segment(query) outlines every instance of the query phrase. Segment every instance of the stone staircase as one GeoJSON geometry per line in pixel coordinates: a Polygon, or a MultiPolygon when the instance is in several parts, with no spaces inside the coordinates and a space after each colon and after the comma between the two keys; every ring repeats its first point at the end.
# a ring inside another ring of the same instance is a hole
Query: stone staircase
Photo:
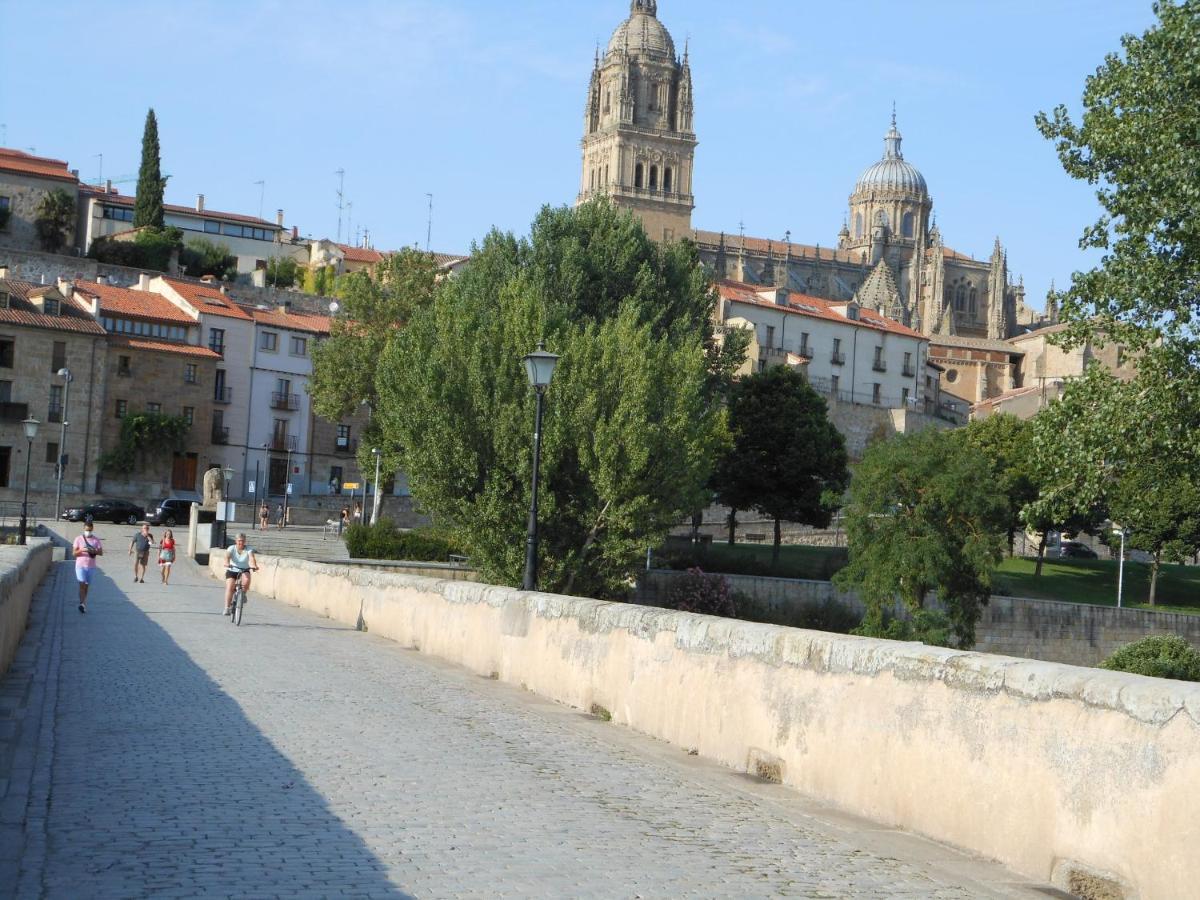
{"type": "Polygon", "coordinates": [[[343,540],[334,533],[325,533],[322,528],[310,526],[290,526],[284,529],[278,529],[273,526],[267,531],[252,530],[249,524],[231,524],[227,527],[230,543],[235,534],[241,531],[246,533],[249,545],[262,555],[301,559],[319,562],[345,562],[350,558],[343,540]]]}

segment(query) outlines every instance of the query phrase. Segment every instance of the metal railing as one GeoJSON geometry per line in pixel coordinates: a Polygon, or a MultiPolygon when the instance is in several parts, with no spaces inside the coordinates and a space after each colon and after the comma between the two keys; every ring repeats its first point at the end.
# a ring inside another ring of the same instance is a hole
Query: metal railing
{"type": "MultiPolygon", "coordinates": [[[[22,503],[18,501],[0,501],[0,528],[15,528],[19,527],[22,503]]],[[[37,503],[31,502],[28,504],[27,527],[31,530],[36,527],[39,521],[39,511],[37,503]]]]}
{"type": "Polygon", "coordinates": [[[225,353],[225,346],[223,342],[209,343],[209,349],[219,356],[223,358],[225,353]]]}
{"type": "Polygon", "coordinates": [[[874,359],[872,367],[873,371],[884,373],[887,371],[887,366],[886,361],[879,359],[874,359]]]}
{"type": "Polygon", "coordinates": [[[337,439],[335,443],[335,453],[353,454],[357,452],[359,442],[355,439],[337,439]]]}
{"type": "Polygon", "coordinates": [[[230,427],[213,426],[212,431],[212,444],[223,445],[228,444],[230,435],[230,427]]]}
{"type": "Polygon", "coordinates": [[[915,372],[914,368],[910,365],[906,364],[902,369],[902,373],[903,377],[908,377],[910,378],[915,376],[915,372]]]}
{"type": "Polygon", "coordinates": [[[226,387],[223,388],[219,387],[214,389],[214,393],[213,402],[218,404],[227,405],[231,404],[233,395],[232,388],[226,387]]]}
{"type": "Polygon", "coordinates": [[[296,451],[298,443],[296,435],[284,435],[274,434],[268,442],[268,448],[273,451],[281,452],[290,451],[296,451]]]}
{"type": "Polygon", "coordinates": [[[835,365],[845,365],[845,353],[838,351],[833,351],[831,354],[831,363],[835,365]]]}
{"type": "Polygon", "coordinates": [[[300,403],[300,399],[298,394],[288,393],[273,392],[271,396],[271,408],[279,410],[295,411],[299,409],[300,403]]]}

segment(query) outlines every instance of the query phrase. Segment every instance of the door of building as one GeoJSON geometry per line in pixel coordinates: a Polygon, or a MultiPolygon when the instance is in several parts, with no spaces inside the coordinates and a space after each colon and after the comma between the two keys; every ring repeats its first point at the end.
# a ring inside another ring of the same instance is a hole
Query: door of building
{"type": "Polygon", "coordinates": [[[174,457],[171,482],[173,490],[194,492],[196,488],[198,461],[198,455],[194,453],[182,454],[177,453],[174,457]]]}
{"type": "Polygon", "coordinates": [[[5,446],[0,448],[0,487],[10,487],[10,469],[12,454],[12,448],[5,446]]]}
{"type": "Polygon", "coordinates": [[[286,459],[280,458],[272,458],[270,461],[269,472],[269,493],[273,495],[282,495],[286,490],[287,476],[288,476],[286,459]]]}

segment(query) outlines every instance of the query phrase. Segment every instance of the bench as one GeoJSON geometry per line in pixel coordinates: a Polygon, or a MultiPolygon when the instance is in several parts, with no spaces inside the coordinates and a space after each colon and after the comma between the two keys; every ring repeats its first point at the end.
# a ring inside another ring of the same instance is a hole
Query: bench
{"type": "Polygon", "coordinates": [[[764,533],[745,533],[743,536],[743,540],[750,543],[765,543],[767,539],[767,535],[764,533]]]}

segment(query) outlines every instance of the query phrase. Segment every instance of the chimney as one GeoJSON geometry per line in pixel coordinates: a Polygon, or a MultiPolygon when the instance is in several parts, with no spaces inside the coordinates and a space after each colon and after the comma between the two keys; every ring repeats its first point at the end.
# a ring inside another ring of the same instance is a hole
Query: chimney
{"type": "Polygon", "coordinates": [[[140,291],[149,291],[151,278],[149,274],[145,273],[139,273],[138,278],[137,287],[136,289],[140,291]]]}
{"type": "Polygon", "coordinates": [[[263,268],[256,268],[251,274],[251,285],[257,288],[266,288],[266,270],[263,268]]]}
{"type": "Polygon", "coordinates": [[[105,194],[113,194],[113,187],[111,179],[107,179],[105,183],[105,194]]]}
{"type": "Polygon", "coordinates": [[[223,296],[227,294],[226,284],[221,284],[219,288],[220,292],[223,296]]]}
{"type": "Polygon", "coordinates": [[[59,276],[56,281],[56,286],[60,294],[68,301],[72,299],[74,291],[74,283],[66,278],[59,276]]]}
{"type": "Polygon", "coordinates": [[[197,195],[196,204],[196,212],[204,212],[205,206],[205,198],[203,193],[197,195]]]}
{"type": "Polygon", "coordinates": [[[284,209],[277,209],[276,224],[282,229],[284,226],[284,209]]]}
{"type": "Polygon", "coordinates": [[[292,237],[293,241],[294,241],[299,239],[298,230],[298,226],[293,226],[292,233],[292,237]]]}
{"type": "Polygon", "coordinates": [[[7,264],[0,264],[0,279],[7,279],[9,276],[9,268],[7,264]]]}

